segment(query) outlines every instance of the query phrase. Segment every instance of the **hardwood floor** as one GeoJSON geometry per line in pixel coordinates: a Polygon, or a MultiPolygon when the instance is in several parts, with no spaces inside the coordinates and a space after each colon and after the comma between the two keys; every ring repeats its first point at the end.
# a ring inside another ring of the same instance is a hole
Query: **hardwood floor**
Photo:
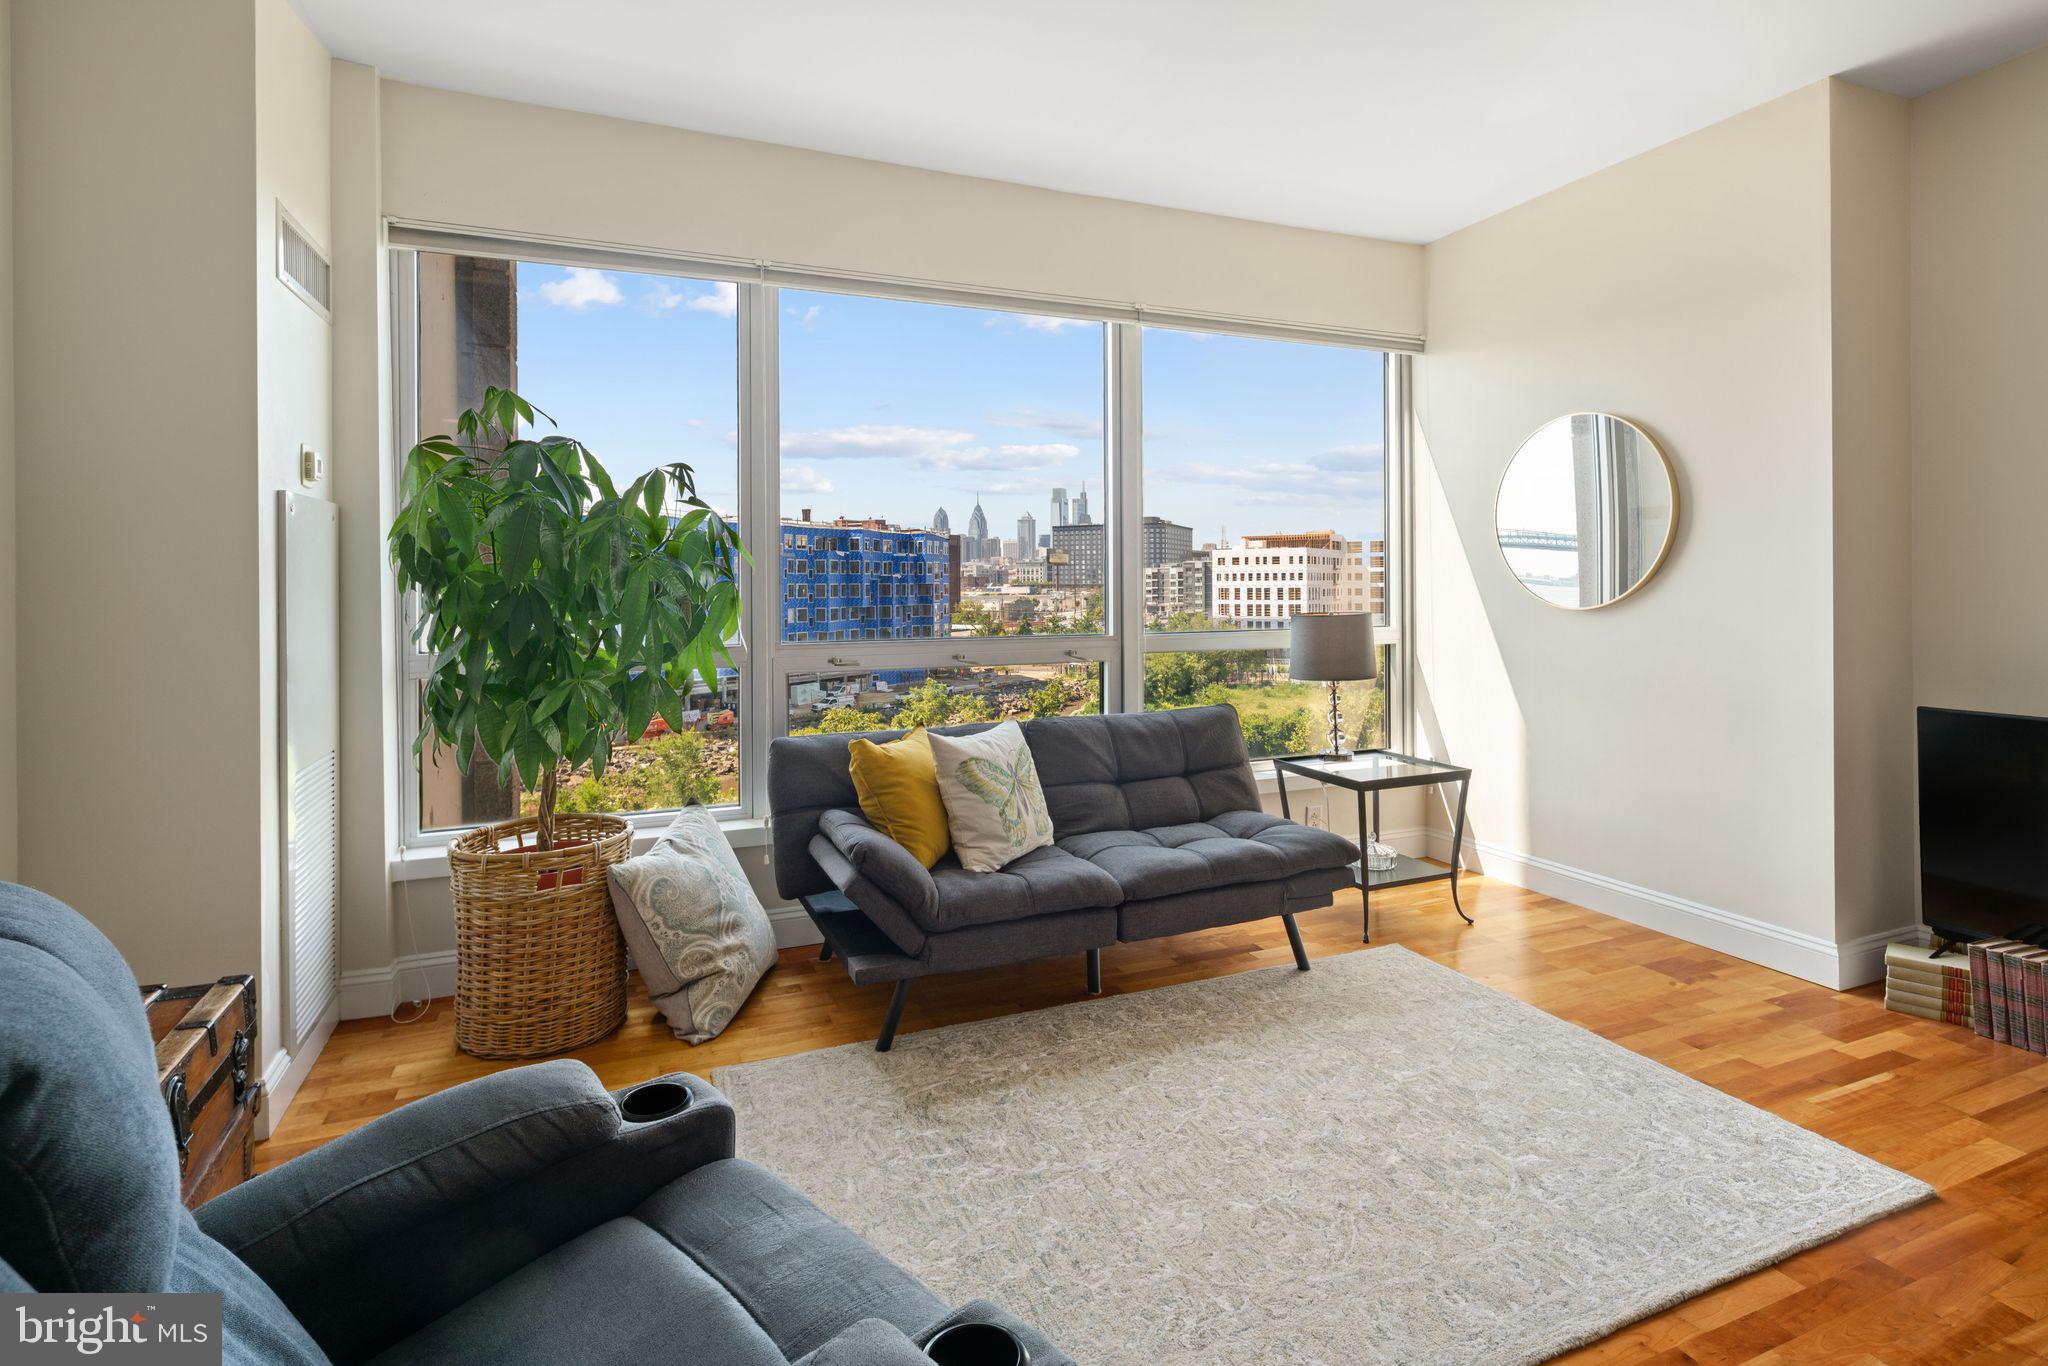
{"type": "MultiPolygon", "coordinates": [[[[1564,1359],[1576,1363],[1839,1363],[1843,1366],[2048,1362],[2048,1059],[1974,1037],[1969,1031],[1886,1012],[1873,988],[1844,995],[1494,880],[1468,878],[1463,893],[1477,926],[1462,926],[1441,883],[1375,897],[1374,941],[1399,943],[1732,1094],[1931,1182],[1941,1196],[1644,1320],[1564,1359]]],[[[578,1053],[612,1087],[674,1069],[704,1073],[728,1063],[873,1039],[889,992],[851,986],[840,969],[805,949],[788,951],[723,1037],[696,1049],[672,1040],[636,986],[626,1026],[615,1036],[578,1053]]],[[[257,1148],[258,1167],[272,1166],[413,1099],[498,1068],[455,1050],[450,1002],[441,1000],[415,1025],[352,1021],[339,1027],[275,1137],[257,1148]]],[[[1104,993],[1133,991],[1291,961],[1281,924],[1271,921],[1103,951],[1104,993]]],[[[1060,1006],[1084,992],[1080,958],[920,981],[911,992],[903,1033],[1018,1011],[1060,1006]]],[[[1310,954],[1322,956],[1359,949],[1357,898],[1300,918],[1310,954]]]]}

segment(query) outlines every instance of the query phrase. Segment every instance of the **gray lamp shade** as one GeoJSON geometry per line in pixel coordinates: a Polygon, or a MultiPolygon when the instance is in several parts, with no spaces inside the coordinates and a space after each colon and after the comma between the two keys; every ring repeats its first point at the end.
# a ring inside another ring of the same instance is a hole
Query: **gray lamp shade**
{"type": "Polygon", "coordinates": [[[1342,681],[1374,679],[1378,674],[1371,613],[1299,613],[1290,618],[1292,633],[1289,660],[1289,676],[1296,681],[1342,681]]]}

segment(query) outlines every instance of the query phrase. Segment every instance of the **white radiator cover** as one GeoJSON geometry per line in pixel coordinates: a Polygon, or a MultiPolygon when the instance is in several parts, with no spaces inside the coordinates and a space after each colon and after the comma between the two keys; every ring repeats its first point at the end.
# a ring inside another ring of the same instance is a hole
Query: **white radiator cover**
{"type": "Polygon", "coordinates": [[[284,1048],[295,1053],[336,1004],[339,989],[338,748],[339,741],[338,514],[334,504],[286,490],[280,494],[280,763],[282,863],[281,1005],[284,1048]]]}

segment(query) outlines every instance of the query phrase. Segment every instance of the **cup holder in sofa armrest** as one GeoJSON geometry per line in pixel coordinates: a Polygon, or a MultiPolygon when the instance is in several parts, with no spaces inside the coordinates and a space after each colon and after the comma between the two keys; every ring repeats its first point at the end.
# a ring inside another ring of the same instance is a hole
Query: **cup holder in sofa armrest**
{"type": "Polygon", "coordinates": [[[628,1124],[645,1124],[668,1118],[688,1108],[692,1102],[691,1093],[686,1086],[674,1081],[658,1080],[637,1085],[616,1094],[623,1121],[628,1124]]]}

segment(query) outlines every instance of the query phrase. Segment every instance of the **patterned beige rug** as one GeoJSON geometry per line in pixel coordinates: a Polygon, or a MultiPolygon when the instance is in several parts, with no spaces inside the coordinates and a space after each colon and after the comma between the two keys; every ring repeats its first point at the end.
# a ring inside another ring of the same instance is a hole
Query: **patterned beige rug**
{"type": "Polygon", "coordinates": [[[1310,974],[1282,967],[903,1036],[889,1055],[862,1044],[719,1069],[714,1080],[738,1106],[740,1152],[786,1177],[953,1302],[984,1295],[1043,1326],[1082,1363],[1501,1363],[1538,1361],[1930,1195],[1926,1185],[1396,946],[1317,960],[1310,974]]]}

